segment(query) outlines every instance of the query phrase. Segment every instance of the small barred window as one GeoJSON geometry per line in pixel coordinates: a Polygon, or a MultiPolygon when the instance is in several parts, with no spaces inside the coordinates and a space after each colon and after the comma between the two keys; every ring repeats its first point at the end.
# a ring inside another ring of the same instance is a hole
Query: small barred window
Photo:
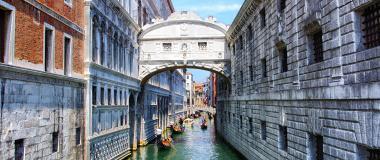
{"type": "Polygon", "coordinates": [[[259,15],[260,13],[261,23],[261,28],[264,28],[266,25],[266,15],[265,8],[264,8],[260,11],[259,15]]]}
{"type": "Polygon", "coordinates": [[[166,51],[171,51],[172,49],[172,44],[170,43],[163,43],[163,50],[166,51]]]}
{"type": "Polygon", "coordinates": [[[364,46],[369,49],[369,48],[373,48],[379,46],[380,44],[380,3],[375,3],[370,5],[369,5],[364,11],[362,15],[362,26],[363,26],[362,30],[363,32],[364,46]]]}
{"type": "Polygon", "coordinates": [[[324,60],[323,51],[323,42],[322,38],[323,34],[321,29],[315,33],[312,36],[311,34],[312,42],[313,58],[313,63],[318,63],[323,61],[324,60]]]}
{"type": "Polygon", "coordinates": [[[207,50],[207,42],[198,42],[198,44],[199,50],[203,51],[207,50]]]}

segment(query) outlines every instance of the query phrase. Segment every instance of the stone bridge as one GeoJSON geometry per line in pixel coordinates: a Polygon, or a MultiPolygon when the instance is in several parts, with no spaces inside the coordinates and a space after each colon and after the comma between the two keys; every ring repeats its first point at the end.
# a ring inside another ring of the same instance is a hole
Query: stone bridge
{"type": "Polygon", "coordinates": [[[166,21],[158,20],[153,24],[144,26],[143,31],[140,36],[140,43],[141,47],[140,58],[140,78],[143,84],[154,75],[161,72],[181,68],[193,68],[206,70],[217,73],[222,76],[228,79],[230,75],[230,54],[228,51],[225,37],[227,26],[216,22],[216,21],[213,17],[203,20],[193,12],[179,12],[172,14],[166,21]]]}

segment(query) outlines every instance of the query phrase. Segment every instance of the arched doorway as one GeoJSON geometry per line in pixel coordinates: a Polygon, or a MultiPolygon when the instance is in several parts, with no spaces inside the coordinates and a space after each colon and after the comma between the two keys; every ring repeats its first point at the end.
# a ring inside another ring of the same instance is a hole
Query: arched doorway
{"type": "Polygon", "coordinates": [[[134,144],[136,144],[135,141],[135,127],[136,129],[135,120],[135,109],[136,105],[135,98],[135,94],[132,92],[131,94],[130,92],[128,104],[129,110],[129,122],[130,132],[129,130],[130,137],[129,135],[130,139],[129,140],[130,144],[130,148],[134,149],[134,144]]]}

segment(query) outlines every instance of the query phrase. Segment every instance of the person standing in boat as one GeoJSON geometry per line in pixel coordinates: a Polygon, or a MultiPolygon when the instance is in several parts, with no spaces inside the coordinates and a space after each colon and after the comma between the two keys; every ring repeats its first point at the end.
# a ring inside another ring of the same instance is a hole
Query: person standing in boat
{"type": "Polygon", "coordinates": [[[156,129],[156,141],[159,142],[161,141],[162,134],[162,130],[158,127],[156,129]]]}
{"type": "Polygon", "coordinates": [[[183,123],[183,119],[182,116],[179,120],[179,123],[182,127],[183,123]]]}

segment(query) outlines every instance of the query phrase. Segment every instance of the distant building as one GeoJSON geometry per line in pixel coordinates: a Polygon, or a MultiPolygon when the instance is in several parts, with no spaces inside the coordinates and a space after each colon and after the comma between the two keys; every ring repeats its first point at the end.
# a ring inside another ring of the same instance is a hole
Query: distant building
{"type": "Polygon", "coordinates": [[[212,107],[216,107],[217,90],[217,74],[215,73],[210,73],[210,75],[207,79],[206,86],[206,94],[207,100],[207,105],[212,107]]]}
{"type": "Polygon", "coordinates": [[[194,85],[193,74],[189,72],[187,72],[186,75],[186,95],[187,99],[186,102],[187,106],[186,104],[189,113],[191,112],[191,108],[195,107],[194,106],[194,95],[195,97],[194,89],[194,85]]]}
{"type": "Polygon", "coordinates": [[[195,101],[194,106],[197,107],[206,107],[206,103],[205,90],[205,84],[203,83],[195,83],[194,85],[195,101]]]}

